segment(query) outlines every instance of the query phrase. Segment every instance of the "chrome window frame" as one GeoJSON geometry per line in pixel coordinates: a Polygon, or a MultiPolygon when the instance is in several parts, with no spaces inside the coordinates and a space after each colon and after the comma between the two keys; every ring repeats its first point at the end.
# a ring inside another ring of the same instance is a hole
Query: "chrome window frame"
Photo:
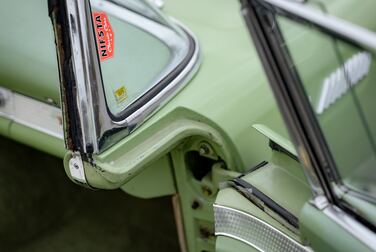
{"type": "Polygon", "coordinates": [[[337,183],[339,178],[334,161],[314,116],[308,100],[303,91],[300,86],[297,73],[288,69],[291,59],[287,58],[288,52],[282,52],[278,45],[284,40],[281,32],[277,35],[268,32],[268,25],[278,28],[275,23],[275,15],[283,16],[300,23],[307,23],[315,28],[346,42],[358,48],[376,52],[376,34],[356,25],[310,8],[300,2],[284,0],[240,0],[242,4],[242,13],[252,36],[278,103],[296,147],[300,160],[304,166],[306,175],[310,183],[314,196],[311,203],[326,215],[370,248],[376,251],[376,236],[373,225],[342,203],[332,185],[333,178],[337,183]],[[329,174],[325,171],[329,168],[333,168],[335,174],[329,174]],[[263,17],[259,12],[260,8],[266,12],[263,17]]]}
{"type": "MultiPolygon", "coordinates": [[[[133,110],[120,116],[115,116],[109,111],[106,101],[98,55],[96,53],[96,43],[91,15],[91,7],[89,1],[65,0],[65,12],[61,15],[68,21],[69,31],[69,38],[71,57],[71,62],[75,71],[69,79],[63,77],[66,73],[63,56],[58,53],[59,59],[60,76],[64,78],[61,82],[61,98],[64,118],[65,140],[67,149],[78,151],[87,156],[101,153],[131,133],[149,117],[188,81],[198,69],[200,61],[200,50],[197,39],[190,31],[177,22],[174,24],[188,40],[190,45],[190,50],[181,62],[174,69],[170,64],[169,73],[162,77],[158,75],[159,81],[142,94],[126,108],[143,99],[133,110]]],[[[130,15],[130,11],[108,1],[98,0],[96,1],[100,9],[104,8],[108,13],[113,14],[122,19],[129,17],[126,21],[138,26],[166,43],[168,33],[160,29],[156,30],[143,16],[130,15]],[[128,15],[123,15],[126,11],[128,15]]],[[[64,39],[56,33],[62,28],[56,22],[58,14],[50,10],[50,14],[54,25],[56,40],[58,45],[57,50],[61,50],[59,41],[64,39]]],[[[170,40],[166,44],[176,50],[178,43],[170,40]]]]}

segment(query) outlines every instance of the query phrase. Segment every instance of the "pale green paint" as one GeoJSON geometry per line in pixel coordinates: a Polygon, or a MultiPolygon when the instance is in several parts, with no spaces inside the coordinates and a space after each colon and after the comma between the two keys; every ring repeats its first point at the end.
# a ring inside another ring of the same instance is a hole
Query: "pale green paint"
{"type": "MultiPolygon", "coordinates": [[[[239,158],[237,170],[255,164],[263,159],[268,152],[266,145],[266,140],[250,127],[255,123],[264,124],[286,137],[287,134],[266,81],[263,71],[243,23],[239,14],[239,5],[237,1],[222,0],[213,2],[208,0],[202,1],[197,0],[189,1],[167,1],[163,11],[176,18],[192,30],[199,40],[202,48],[203,56],[203,62],[199,73],[189,85],[142,127],[138,129],[141,134],[154,123],[181,107],[204,116],[209,123],[220,128],[233,147],[232,151],[239,158]],[[210,94],[216,99],[210,99],[206,94],[210,94]]],[[[14,24],[22,25],[23,29],[14,29],[8,32],[9,26],[3,28],[4,32],[16,37],[14,40],[19,42],[6,45],[3,55],[10,55],[10,51],[15,53],[2,68],[5,72],[1,74],[4,85],[24,94],[43,100],[47,97],[52,97],[56,102],[59,96],[56,63],[52,31],[44,0],[38,2],[38,8],[30,3],[29,8],[20,8],[11,1],[7,10],[3,9],[4,16],[14,24]],[[33,73],[45,73],[31,75],[26,79],[22,79],[30,70],[31,66],[36,67],[44,65],[44,69],[32,70],[33,73]],[[13,12],[12,8],[20,11],[25,10],[21,19],[9,14],[13,12]],[[37,31],[39,36],[33,36],[33,29],[26,26],[41,27],[37,31]],[[21,75],[13,69],[22,68],[25,74],[21,75]],[[33,43],[24,43],[20,46],[21,41],[28,41],[32,38],[33,43]],[[33,65],[25,59],[30,59],[32,54],[33,65]],[[33,15],[27,10],[34,10],[33,15]],[[40,17],[28,22],[33,17],[40,17]],[[13,58],[21,52],[21,56],[13,58]],[[25,49],[20,52],[19,47],[25,49]],[[35,52],[43,47],[43,50],[35,52]],[[45,78],[39,80],[34,78],[45,78]]],[[[331,1],[329,8],[330,12],[347,13],[345,6],[337,1],[331,1]]],[[[358,11],[350,14],[349,19],[360,20],[358,11]]]]}
{"type": "Polygon", "coordinates": [[[13,122],[12,121],[7,137],[42,151],[52,155],[58,157],[62,158],[66,151],[64,148],[64,144],[62,139],[59,139],[53,136],[47,135],[46,134],[23,125],[13,122]]]}
{"type": "MultiPolygon", "coordinates": [[[[50,98],[58,105],[60,101],[59,86],[59,81],[53,31],[47,9],[47,1],[43,0],[29,1],[25,1],[21,3],[17,1],[6,0],[1,2],[4,7],[0,8],[0,27],[2,34],[0,41],[0,85],[7,88],[38,100],[45,101],[50,98]]],[[[0,134],[55,156],[62,158],[66,152],[63,141],[59,139],[22,125],[14,123],[9,120],[4,118],[0,118],[0,134]]]]}
{"type": "Polygon", "coordinates": [[[185,161],[185,154],[189,151],[193,151],[198,149],[198,145],[203,141],[207,141],[207,139],[200,137],[193,137],[180,145],[171,152],[172,164],[173,164],[177,188],[177,192],[179,193],[179,198],[182,209],[182,219],[184,226],[185,235],[188,251],[214,251],[215,245],[215,240],[213,236],[205,238],[200,234],[200,228],[206,228],[209,232],[214,233],[213,217],[214,215],[212,205],[215,199],[216,193],[218,189],[217,185],[213,183],[211,173],[207,174],[201,181],[196,180],[193,176],[191,171],[189,170],[185,161]],[[199,202],[200,206],[196,209],[192,209],[192,203],[195,201],[199,202]],[[205,193],[205,188],[210,190],[211,194],[205,193]]]}
{"type": "Polygon", "coordinates": [[[359,251],[366,252],[371,250],[352,235],[328,217],[321,211],[312,206],[311,204],[307,203],[302,209],[300,218],[301,220],[301,228],[303,236],[309,239],[310,244],[315,251],[320,251],[327,252],[325,251],[336,252],[350,252],[359,251]]]}
{"type": "MultiPolygon", "coordinates": [[[[108,189],[108,190],[120,188],[125,192],[129,194],[137,197],[146,199],[171,195],[176,193],[175,183],[173,175],[171,161],[169,156],[165,155],[156,161],[145,165],[145,170],[133,178],[128,182],[120,187],[120,185],[103,179],[101,175],[101,169],[98,167],[94,167],[86,161],[83,162],[87,183],[91,188],[97,188],[108,189]]],[[[69,161],[73,154],[69,152],[65,155],[63,163],[66,173],[71,180],[74,180],[69,171],[69,161]]]]}
{"type": "MultiPolygon", "coordinates": [[[[286,209],[299,218],[300,212],[304,205],[312,196],[310,189],[308,185],[301,166],[299,163],[283,153],[273,151],[270,159],[268,163],[262,167],[242,177],[246,181],[257,188],[274,201],[286,209]]],[[[279,230],[293,239],[302,242],[300,235],[300,231],[290,225],[270,209],[262,210],[235,190],[231,188],[227,188],[219,191],[215,204],[226,206],[243,211],[264,221],[279,230]]]]}
{"type": "Polygon", "coordinates": [[[292,154],[296,156],[297,156],[297,154],[295,148],[289,139],[283,136],[282,136],[265,125],[260,124],[256,124],[252,126],[259,132],[265,136],[269,139],[276,143],[285,149],[292,154]]]}
{"type": "MultiPolygon", "coordinates": [[[[271,93],[261,66],[240,15],[238,1],[222,0],[168,0],[163,11],[179,20],[195,33],[200,41],[203,59],[201,67],[194,79],[178,94],[131,135],[112,148],[96,158],[99,165],[96,170],[85,164],[91,184],[108,189],[118,187],[138,174],[143,175],[142,170],[171,151],[177,155],[185,150],[172,150],[191,136],[201,135],[205,140],[218,145],[216,149],[228,164],[228,169],[240,171],[268,158],[270,151],[267,146],[267,139],[251,127],[255,124],[265,125],[274,132],[287,138],[287,134],[271,93]],[[106,168],[109,173],[101,174],[101,168],[106,168]],[[115,174],[123,174],[119,178],[115,174]]],[[[9,19],[0,26],[14,43],[0,44],[2,58],[0,67],[1,85],[39,100],[45,100],[48,96],[59,102],[58,79],[52,31],[46,6],[31,14],[32,1],[23,3],[22,9],[9,3],[9,8],[0,10],[1,16],[9,19]],[[19,28],[10,32],[8,23],[17,24],[19,28]],[[22,12],[21,17],[12,15],[14,11],[22,12]],[[41,27],[35,32],[35,26],[41,27]],[[32,39],[31,43],[24,43],[32,39]],[[22,75],[18,69],[22,69],[22,75]]],[[[325,251],[328,247],[321,245],[334,233],[339,240],[339,246],[344,246],[349,242],[353,242],[347,247],[359,251],[362,247],[337,226],[331,224],[319,213],[305,207],[302,216],[306,216],[303,228],[304,232],[310,239],[315,248],[325,251]],[[318,225],[326,222],[324,230],[318,225]],[[315,235],[312,230],[323,237],[315,235]],[[312,214],[313,220],[308,219],[312,214]]],[[[204,211],[196,214],[191,211],[189,202],[197,192],[193,190],[180,157],[174,166],[178,192],[183,196],[182,203],[187,234],[196,237],[196,223],[189,221],[199,216],[210,224],[212,220],[211,210],[206,207],[204,211]]],[[[44,134],[39,133],[19,125],[7,132],[9,122],[1,120],[1,133],[17,140],[58,156],[62,156],[63,143],[44,134]]],[[[225,189],[220,192],[216,202],[254,214],[281,230],[293,236],[283,225],[256,207],[232,189],[225,189]]],[[[273,170],[280,175],[274,181],[265,177],[265,190],[282,176],[288,181],[301,181],[287,187],[287,191],[304,183],[294,171],[288,169],[290,163],[286,162],[287,166],[280,164],[273,170]]],[[[302,203],[302,198],[294,199],[292,190],[286,200],[279,202],[297,213],[302,203]]],[[[331,1],[339,6],[329,8],[330,12],[340,10],[341,16],[349,13],[342,1],[331,1]]],[[[275,190],[268,192],[273,199],[281,200],[283,196],[275,190]]],[[[348,17],[355,20],[361,11],[352,11],[348,17]]],[[[197,182],[191,182],[197,187],[197,182]]],[[[210,246],[199,240],[204,245],[210,246]]]]}
{"type": "Polygon", "coordinates": [[[233,153],[239,153],[241,165],[238,170],[257,163],[268,155],[267,140],[250,127],[256,122],[268,125],[274,130],[283,135],[287,136],[283,123],[278,112],[259,60],[241,16],[239,2],[224,0],[217,1],[199,0],[189,1],[167,1],[164,11],[169,15],[177,18],[197,36],[201,45],[203,60],[200,70],[196,76],[183,91],[178,94],[163,110],[168,110],[176,106],[186,107],[204,116],[213,124],[219,127],[227,137],[234,145],[233,153]]]}
{"type": "Polygon", "coordinates": [[[45,102],[47,98],[52,98],[56,103],[60,103],[59,86],[59,80],[53,30],[48,14],[47,5],[47,0],[22,1],[2,0],[0,11],[0,28],[1,32],[0,47],[0,85],[25,95],[45,102]]]}
{"type": "Polygon", "coordinates": [[[224,159],[229,169],[241,171],[246,167],[254,165],[268,157],[269,150],[266,139],[251,127],[256,122],[267,125],[274,131],[284,136],[288,136],[275,104],[256,53],[250,42],[249,36],[239,13],[239,5],[237,1],[216,1],[216,7],[211,12],[207,12],[209,1],[200,1],[194,0],[179,5],[179,1],[167,3],[164,9],[167,13],[178,18],[185,25],[198,37],[201,45],[203,60],[199,71],[189,84],[170,101],[133,133],[105,152],[95,157],[97,165],[103,170],[102,175],[112,183],[123,183],[142,170],[145,164],[166,153],[185,138],[196,135],[206,135],[209,140],[219,144],[225,151],[224,159]],[[181,120],[190,118],[191,122],[185,122],[181,120]],[[186,13],[191,13],[186,19],[186,13]],[[216,20],[213,25],[212,20],[216,20]]]}
{"type": "MultiPolygon", "coordinates": [[[[176,18],[193,31],[198,38],[201,45],[203,60],[199,72],[189,84],[166,105],[156,113],[130,136],[124,139],[120,143],[96,158],[101,167],[103,161],[115,161],[114,168],[109,163],[103,164],[104,168],[115,173],[133,171],[136,164],[139,168],[162,155],[160,148],[154,148],[155,154],[145,145],[146,150],[150,155],[141,163],[138,155],[131,156],[138,159],[130,159],[131,155],[126,155],[128,160],[122,163],[116,163],[115,157],[111,157],[115,152],[118,157],[137,145],[140,154],[144,151],[138,143],[146,141],[147,136],[157,135],[169,124],[173,124],[176,118],[192,118],[219,132],[218,137],[226,147],[228,165],[230,169],[241,170],[245,167],[253,165],[264,159],[268,152],[267,141],[251,127],[255,122],[269,125],[280,134],[287,135],[268,86],[258,58],[250,42],[249,36],[239,13],[239,5],[237,1],[229,1],[223,0],[215,2],[216,9],[211,1],[195,1],[175,1],[167,2],[164,11],[168,14],[176,18]],[[208,8],[213,10],[208,12],[208,8]]],[[[15,15],[7,14],[14,24],[25,25],[21,27],[15,26],[12,35],[16,43],[8,44],[1,47],[4,55],[14,52],[8,61],[2,60],[3,70],[0,75],[5,86],[24,94],[43,101],[46,97],[52,97],[56,102],[59,96],[58,78],[52,31],[44,0],[26,8],[20,8],[26,12],[22,14],[23,18],[16,20],[15,15]],[[41,27],[37,31],[40,36],[33,36],[34,29],[28,25],[41,27]],[[20,46],[20,42],[33,40],[20,46]],[[21,68],[24,74],[14,70],[21,68]],[[34,18],[33,23],[26,21],[34,18]],[[33,69],[33,68],[44,66],[40,69],[33,69]],[[35,13],[30,11],[36,9],[35,13]]],[[[164,152],[171,150],[178,141],[160,143],[159,147],[164,146],[164,152]]],[[[12,8],[19,10],[18,4],[11,2],[7,13],[15,12],[12,8]]],[[[195,135],[197,131],[186,127],[190,132],[185,132],[185,137],[195,135]]],[[[118,182],[123,182],[124,177],[114,178],[118,182]]],[[[139,68],[140,74],[142,74],[142,67],[139,68]]],[[[30,144],[38,146],[38,142],[30,144]]],[[[3,31],[8,31],[9,25],[3,31]]]]}
{"type": "Polygon", "coordinates": [[[0,134],[7,136],[9,133],[9,129],[11,122],[9,119],[4,118],[0,117],[0,134]]]}
{"type": "Polygon", "coordinates": [[[0,134],[7,137],[24,144],[52,155],[60,158],[64,157],[66,151],[64,147],[64,143],[62,139],[59,139],[53,136],[51,136],[29,127],[15,122],[9,119],[0,117],[0,134]]]}
{"type": "Polygon", "coordinates": [[[298,216],[303,206],[312,196],[311,190],[304,175],[303,168],[299,163],[283,153],[273,151],[270,160],[268,164],[241,178],[243,179],[251,184],[268,196],[281,206],[283,207],[296,216],[298,216]]]}
{"type": "Polygon", "coordinates": [[[134,196],[141,198],[151,198],[164,196],[171,195],[176,193],[175,183],[172,171],[173,168],[169,157],[170,156],[166,155],[154,162],[153,162],[146,166],[145,170],[137,176],[122,186],[120,188],[127,193],[134,196]]]}
{"type": "Polygon", "coordinates": [[[207,141],[217,144],[220,148],[219,153],[223,153],[223,158],[228,161],[229,167],[234,167],[234,161],[229,144],[225,142],[217,131],[206,124],[195,120],[189,120],[185,119],[184,112],[180,111],[182,113],[173,113],[177,116],[174,121],[168,120],[159,120],[150,133],[146,135],[138,132],[123,140],[113,148],[117,150],[114,152],[106,152],[102,155],[96,157],[96,163],[101,169],[101,175],[108,181],[121,185],[145,169],[146,164],[153,161],[172,150],[174,147],[187,138],[193,136],[201,136],[207,139],[207,141]],[[179,121],[177,117],[182,117],[179,121]],[[160,124],[164,125],[162,128],[160,124]]]}

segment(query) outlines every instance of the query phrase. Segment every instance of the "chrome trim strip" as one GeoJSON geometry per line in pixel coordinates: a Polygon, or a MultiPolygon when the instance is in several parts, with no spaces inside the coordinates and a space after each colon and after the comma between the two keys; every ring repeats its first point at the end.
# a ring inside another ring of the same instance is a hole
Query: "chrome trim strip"
{"type": "Polygon", "coordinates": [[[6,88],[0,87],[0,117],[6,118],[14,122],[28,127],[59,139],[63,139],[63,134],[62,113],[59,108],[54,106],[28,97],[14,92],[6,88]]]}
{"type": "MultiPolygon", "coordinates": [[[[148,31],[153,30],[152,34],[168,44],[177,56],[185,54],[185,58],[190,54],[190,59],[185,59],[188,63],[175,78],[163,89],[160,92],[129,116],[119,121],[112,119],[107,108],[98,59],[96,55],[96,49],[90,12],[90,7],[88,1],[66,0],[67,13],[70,29],[70,37],[73,47],[72,51],[76,82],[77,92],[69,90],[75,98],[74,103],[67,106],[64,117],[68,117],[70,112],[69,109],[77,109],[78,116],[74,113],[70,114],[79,117],[71,121],[71,123],[78,123],[83,137],[78,141],[81,146],[74,146],[75,150],[79,150],[83,153],[92,153],[97,154],[102,152],[129,134],[133,131],[162,104],[166,102],[168,97],[174,93],[187,82],[188,78],[191,78],[198,68],[200,55],[199,46],[196,38],[189,32],[185,28],[185,32],[179,29],[179,33],[184,33],[185,37],[191,36],[194,50],[190,52],[182,50],[178,50],[181,40],[171,40],[170,32],[166,32],[167,28],[160,24],[155,24],[151,25],[151,20],[140,16],[135,19],[137,15],[121,7],[106,1],[98,0],[93,1],[94,5],[100,3],[98,9],[104,8],[109,13],[129,22],[136,23],[148,31]],[[81,41],[87,41],[90,43],[81,43],[81,41]],[[138,20],[141,24],[136,22],[138,20]]],[[[64,90],[71,87],[62,87],[62,93],[67,92],[64,90]]],[[[158,76],[156,81],[162,80],[162,76],[158,76]]],[[[171,65],[169,71],[176,67],[176,61],[175,66],[171,65]]],[[[67,136],[73,138],[78,136],[67,136]]],[[[66,143],[70,140],[66,138],[66,143]]]]}
{"type": "Polygon", "coordinates": [[[220,236],[226,236],[243,242],[255,248],[260,251],[271,252],[287,251],[296,252],[312,252],[311,248],[302,245],[274,227],[267,223],[249,214],[239,210],[216,204],[214,204],[215,226],[215,235],[220,236]]]}
{"type": "MultiPolygon", "coordinates": [[[[77,106],[78,117],[71,120],[78,120],[82,136],[82,139],[78,139],[82,146],[75,147],[86,153],[89,147],[93,149],[92,152],[98,152],[99,148],[97,141],[101,135],[101,125],[96,124],[100,120],[103,124],[107,124],[108,119],[101,116],[107,113],[104,97],[104,92],[102,84],[98,59],[96,53],[97,48],[95,42],[92,26],[92,17],[90,14],[90,5],[87,1],[66,0],[67,15],[71,42],[73,47],[72,52],[72,57],[74,68],[74,72],[76,83],[75,104],[69,104],[68,106],[77,106]],[[85,40],[87,43],[80,42],[85,40]]],[[[68,108],[67,110],[77,108],[68,108]]],[[[78,136],[69,136],[73,138],[78,136]]],[[[61,91],[64,92],[66,87],[61,91]]],[[[75,92],[71,90],[67,92],[75,92]]]]}
{"type": "Polygon", "coordinates": [[[333,206],[327,206],[323,211],[325,215],[326,215],[335,222],[356,238],[367,246],[372,250],[376,251],[376,234],[371,231],[363,225],[356,221],[353,217],[337,207],[333,206]]]}
{"type": "Polygon", "coordinates": [[[321,114],[328,108],[333,104],[347,92],[353,86],[359,83],[364,77],[368,75],[372,61],[370,53],[363,51],[355,54],[350,58],[341,66],[334,71],[328,76],[324,79],[316,108],[316,113],[321,114]],[[346,75],[350,83],[347,83],[346,75]]]}
{"type": "Polygon", "coordinates": [[[163,8],[165,4],[165,0],[149,0],[153,5],[160,9],[161,9],[163,8]]]}
{"type": "Polygon", "coordinates": [[[326,13],[321,12],[316,9],[310,8],[305,5],[305,4],[293,1],[283,0],[257,0],[260,2],[264,2],[278,8],[304,20],[308,21],[334,34],[339,37],[348,41],[359,45],[365,48],[371,50],[376,51],[376,33],[370,31],[362,27],[341,19],[337,18],[326,13]]]}

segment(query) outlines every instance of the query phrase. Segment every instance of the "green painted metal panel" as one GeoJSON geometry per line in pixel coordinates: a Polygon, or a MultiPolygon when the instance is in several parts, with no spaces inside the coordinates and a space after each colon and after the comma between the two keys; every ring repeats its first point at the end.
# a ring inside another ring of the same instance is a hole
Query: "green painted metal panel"
{"type": "Polygon", "coordinates": [[[59,86],[59,81],[55,47],[53,29],[48,14],[47,1],[42,0],[22,1],[5,0],[1,2],[3,6],[0,10],[0,28],[2,32],[0,36],[0,85],[28,96],[44,101],[49,97],[56,103],[60,103],[59,86]]]}
{"type": "Polygon", "coordinates": [[[63,158],[66,152],[64,145],[63,140],[43,133],[39,131],[17,123],[13,122],[12,123],[7,136],[8,137],[22,143],[57,157],[63,158]]]}
{"type": "MultiPolygon", "coordinates": [[[[301,166],[299,163],[283,153],[273,151],[269,163],[257,169],[242,177],[242,179],[248,182],[281,206],[297,217],[299,217],[300,212],[304,205],[312,196],[310,189],[308,185],[301,166]]],[[[264,221],[287,235],[293,239],[300,242],[305,243],[301,238],[300,233],[300,229],[296,229],[291,226],[271,209],[261,209],[234,189],[230,188],[226,188],[219,191],[215,204],[225,206],[243,211],[264,221]]]]}
{"type": "MultiPolygon", "coordinates": [[[[249,183],[270,198],[276,203],[298,218],[303,207],[311,199],[312,194],[301,165],[295,160],[286,154],[278,151],[272,151],[272,154],[267,164],[255,170],[251,169],[249,173],[241,178],[249,183]]],[[[304,237],[301,236],[301,229],[296,229],[289,224],[272,209],[264,206],[264,210],[232,188],[226,188],[219,191],[215,204],[228,207],[242,211],[251,215],[267,223],[291,238],[305,245],[309,245],[304,237]]],[[[216,247],[222,251],[233,251],[231,244],[244,250],[248,246],[249,251],[254,251],[253,247],[242,242],[226,237],[220,237],[217,237],[216,247]],[[239,242],[244,244],[239,246],[239,242]]]]}
{"type": "Polygon", "coordinates": [[[366,246],[349,233],[327,216],[321,211],[313,207],[311,204],[307,203],[303,208],[300,216],[301,222],[301,228],[303,235],[309,239],[310,244],[315,251],[326,251],[337,252],[372,251],[366,246]]]}
{"type": "Polygon", "coordinates": [[[127,193],[134,196],[141,198],[152,198],[170,195],[172,195],[176,193],[175,183],[171,169],[173,169],[169,156],[166,155],[158,160],[146,166],[145,170],[137,176],[122,186],[120,188],[127,193]]]}
{"type": "Polygon", "coordinates": [[[8,136],[9,134],[9,129],[11,122],[9,119],[3,118],[0,117],[0,134],[5,135],[3,136],[8,136]]]}
{"type": "MultiPolygon", "coordinates": [[[[236,161],[227,161],[238,163],[230,169],[241,169],[246,166],[253,165],[262,160],[269,151],[265,144],[267,140],[258,134],[252,127],[253,122],[265,123],[283,135],[287,135],[268,86],[258,59],[252,46],[245,27],[239,14],[239,5],[237,1],[226,1],[222,0],[215,3],[219,5],[210,12],[206,11],[211,7],[211,2],[193,1],[187,1],[167,2],[164,11],[178,19],[196,34],[201,44],[203,56],[203,63],[199,72],[193,80],[172,100],[158,112],[142,127],[138,129],[139,135],[156,132],[166,126],[160,123],[160,129],[150,129],[162,118],[169,118],[171,124],[177,111],[186,110],[186,117],[196,117],[200,114],[200,119],[212,127],[219,130],[227,145],[231,147],[232,155],[236,161]],[[216,99],[208,99],[207,93],[211,96],[216,99]],[[259,148],[251,148],[254,143],[259,148]],[[252,149],[252,155],[248,154],[252,149]]],[[[10,58],[1,58],[2,69],[0,75],[2,81],[1,85],[8,87],[16,91],[40,100],[50,97],[57,103],[59,98],[58,77],[51,24],[47,14],[47,9],[45,1],[31,1],[21,8],[17,2],[9,1],[9,8],[3,17],[7,17],[12,22],[14,31],[11,33],[8,26],[4,28],[5,33],[10,33],[16,42],[11,44],[0,44],[1,49],[4,55],[15,52],[10,58]],[[21,19],[12,14],[16,11],[22,11],[21,19]],[[34,26],[38,28],[38,36],[33,36],[34,26]],[[26,44],[20,41],[31,41],[26,44]],[[33,20],[32,24],[26,20],[33,20]]],[[[128,43],[125,35],[123,43],[128,43]]],[[[125,151],[121,147],[118,152],[125,151]]],[[[116,151],[116,147],[109,152],[116,151]]]]}
{"type": "Polygon", "coordinates": [[[299,163],[285,154],[274,151],[273,152],[270,162],[264,166],[241,178],[261,191],[280,205],[296,216],[298,216],[303,206],[312,196],[311,190],[304,175],[303,168],[299,163]]]}
{"type": "MultiPolygon", "coordinates": [[[[200,136],[214,144],[218,144],[222,156],[231,170],[242,171],[268,158],[271,152],[267,145],[268,140],[251,127],[256,123],[264,125],[288,140],[288,135],[275,103],[256,53],[240,15],[238,1],[220,0],[213,1],[205,0],[168,0],[163,11],[178,19],[191,30],[199,39],[202,49],[203,62],[198,73],[186,87],[156,113],[141,127],[134,133],[100,156],[95,157],[99,164],[113,174],[107,175],[90,170],[94,181],[105,188],[118,187],[129,181],[124,190],[141,197],[149,197],[174,193],[174,188],[165,162],[166,154],[173,151],[175,156],[174,168],[178,192],[183,195],[182,204],[187,233],[190,237],[189,244],[200,240],[203,248],[213,244],[212,237],[208,244],[200,239],[196,229],[199,224],[189,221],[199,216],[209,227],[212,220],[212,214],[208,208],[201,212],[192,210],[191,201],[199,193],[186,183],[192,178],[185,169],[181,155],[186,149],[175,149],[192,136],[200,136]],[[163,162],[163,177],[156,180],[154,167],[163,162]],[[157,188],[158,182],[166,184],[159,191],[151,192],[152,188],[157,188]],[[147,183],[148,180],[154,182],[143,188],[137,183],[147,183]]],[[[27,1],[22,3],[7,0],[8,8],[0,9],[1,18],[6,18],[7,22],[0,22],[0,26],[8,41],[0,40],[0,71],[1,85],[39,100],[44,100],[49,97],[58,103],[59,99],[58,76],[52,30],[47,13],[46,1],[27,1]],[[13,15],[14,11],[20,15],[13,15]]],[[[292,161],[279,157],[269,169],[256,172],[247,179],[259,187],[271,197],[293,212],[298,214],[309,194],[301,169],[292,161]],[[295,191],[299,191],[303,188],[304,194],[294,197],[295,191]],[[285,189],[285,193],[277,189],[282,187],[285,189]]],[[[305,206],[302,215],[305,221],[302,228],[316,250],[327,251],[338,248],[360,250],[364,248],[318,212],[305,206]],[[330,245],[329,234],[333,234],[340,245],[330,245]]],[[[9,121],[0,119],[0,129],[2,134],[62,158],[65,152],[63,142],[15,123],[9,131],[9,121]]],[[[290,231],[280,223],[256,207],[235,191],[231,189],[225,189],[219,192],[217,202],[229,206],[254,214],[274,226],[298,240],[301,238],[290,231]]],[[[328,1],[328,11],[368,26],[372,25],[366,17],[372,10],[368,2],[349,12],[349,6],[343,1],[328,1]]],[[[217,243],[219,251],[234,248],[245,249],[245,245],[226,238],[219,238],[217,243]]],[[[208,202],[215,200],[210,196],[208,202]]],[[[196,245],[189,245],[190,249],[196,245]]]]}

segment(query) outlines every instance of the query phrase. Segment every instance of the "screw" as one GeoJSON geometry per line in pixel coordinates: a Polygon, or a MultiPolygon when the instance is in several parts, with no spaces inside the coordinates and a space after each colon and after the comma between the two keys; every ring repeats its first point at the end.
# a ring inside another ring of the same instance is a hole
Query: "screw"
{"type": "Polygon", "coordinates": [[[205,155],[210,153],[210,149],[208,145],[206,144],[201,144],[200,148],[199,149],[199,154],[201,155],[205,155]]]}

